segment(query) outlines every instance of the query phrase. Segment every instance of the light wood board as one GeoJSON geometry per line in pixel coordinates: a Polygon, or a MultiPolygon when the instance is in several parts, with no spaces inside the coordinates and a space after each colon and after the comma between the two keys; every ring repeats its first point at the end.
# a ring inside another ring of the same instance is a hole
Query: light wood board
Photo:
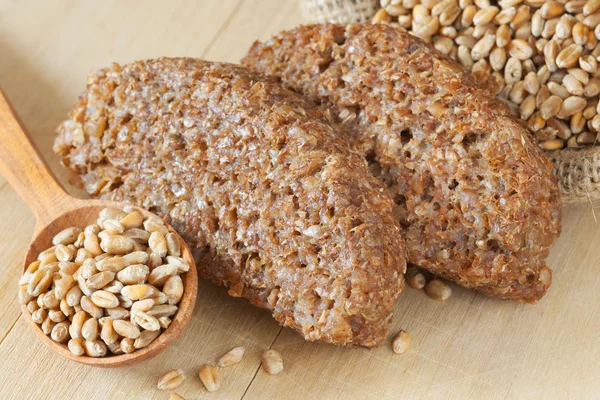
{"type": "MultiPolygon", "coordinates": [[[[34,225],[33,216],[4,179],[0,176],[0,271],[3,277],[0,281],[0,398],[53,399],[167,399],[170,394],[154,389],[158,376],[172,368],[183,368],[189,377],[177,391],[189,399],[476,399],[592,399],[600,397],[600,255],[600,225],[594,221],[591,206],[566,209],[562,236],[551,252],[549,263],[554,271],[554,284],[545,298],[535,306],[493,300],[456,287],[453,297],[442,304],[429,299],[422,292],[407,289],[398,302],[392,332],[402,328],[411,332],[412,346],[405,355],[392,354],[389,341],[376,350],[352,350],[305,342],[290,329],[281,329],[265,312],[228,296],[224,290],[202,281],[193,320],[180,340],[158,357],[137,367],[114,370],[93,369],[58,358],[36,340],[20,317],[16,296],[18,270],[34,225]],[[204,390],[197,377],[199,366],[238,344],[249,349],[243,362],[222,372],[223,387],[213,395],[204,390]],[[280,376],[269,376],[260,367],[260,354],[269,347],[282,351],[286,369],[280,376]]],[[[106,1],[26,1],[0,0],[0,83],[54,171],[66,183],[65,174],[51,150],[54,130],[84,87],[87,73],[110,63],[162,56],[195,56],[211,60],[236,62],[256,38],[265,39],[281,29],[291,28],[302,21],[298,0],[106,1]]],[[[84,195],[71,188],[73,194],[84,195]]]]}

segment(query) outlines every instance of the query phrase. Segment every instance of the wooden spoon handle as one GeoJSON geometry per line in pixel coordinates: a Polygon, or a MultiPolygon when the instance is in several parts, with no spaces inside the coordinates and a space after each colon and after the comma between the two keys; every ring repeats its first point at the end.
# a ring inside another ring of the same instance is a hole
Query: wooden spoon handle
{"type": "Polygon", "coordinates": [[[31,141],[3,92],[0,89],[0,172],[8,181],[27,204],[38,220],[38,225],[50,222],[64,211],[64,206],[70,198],[55,178],[36,147],[31,141]]]}

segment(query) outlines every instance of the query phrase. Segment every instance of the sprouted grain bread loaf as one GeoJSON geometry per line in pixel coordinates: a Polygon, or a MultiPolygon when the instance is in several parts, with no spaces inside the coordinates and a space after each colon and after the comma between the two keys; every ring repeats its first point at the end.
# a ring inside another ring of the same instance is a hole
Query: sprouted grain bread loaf
{"type": "Polygon", "coordinates": [[[162,58],[103,69],[89,77],[87,89],[75,105],[68,119],[60,125],[54,149],[73,176],[73,181],[95,197],[134,203],[157,213],[182,234],[193,250],[201,275],[229,288],[230,295],[246,298],[256,305],[269,309],[280,324],[296,329],[308,340],[367,347],[377,345],[386,335],[394,303],[403,287],[405,249],[398,223],[392,213],[392,200],[382,185],[371,175],[363,158],[350,150],[349,145],[312,103],[271,81],[237,66],[190,59],[162,58]]]}
{"type": "Polygon", "coordinates": [[[264,43],[255,43],[242,63],[247,67],[279,78],[287,86],[329,109],[332,118],[350,138],[354,148],[368,159],[372,171],[388,188],[395,202],[394,211],[401,224],[407,245],[408,261],[465,286],[495,297],[531,302],[539,300],[551,284],[551,272],[545,262],[549,247],[559,234],[561,223],[560,197],[550,162],[533,142],[523,124],[513,118],[504,104],[479,88],[473,77],[460,66],[402,29],[384,25],[356,24],[346,26],[328,24],[305,26],[281,33],[264,43]]]}

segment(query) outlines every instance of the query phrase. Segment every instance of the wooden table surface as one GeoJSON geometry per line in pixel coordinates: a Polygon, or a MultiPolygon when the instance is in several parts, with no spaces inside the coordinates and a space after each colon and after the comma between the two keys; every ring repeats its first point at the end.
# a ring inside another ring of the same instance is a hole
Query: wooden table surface
{"type": "MultiPolygon", "coordinates": [[[[34,217],[6,181],[0,176],[0,268],[3,278],[0,283],[0,399],[168,399],[169,394],[155,389],[157,378],[168,369],[183,368],[189,377],[177,391],[188,399],[443,399],[466,398],[499,399],[600,399],[600,230],[589,205],[565,209],[562,238],[552,248],[549,264],[554,270],[554,284],[544,299],[534,306],[489,299],[458,287],[448,301],[441,303],[429,299],[420,291],[407,289],[397,303],[392,332],[405,329],[411,333],[412,345],[407,353],[395,356],[388,341],[376,350],[353,350],[306,342],[292,330],[279,327],[266,312],[227,295],[225,290],[201,281],[194,317],[181,338],[166,352],[142,365],[114,370],[95,369],[61,359],[36,340],[20,316],[17,294],[19,268],[33,230],[34,217]],[[200,365],[212,361],[230,348],[244,344],[248,350],[242,363],[222,371],[222,388],[213,395],[204,390],[197,376],[200,365]],[[286,370],[278,376],[267,375],[260,366],[260,354],[271,347],[282,352],[286,370]]],[[[0,0],[0,83],[52,168],[65,183],[65,174],[51,150],[54,130],[84,87],[87,73],[110,63],[162,56],[192,56],[212,60],[237,62],[253,41],[302,22],[299,4],[294,0],[108,1],[34,1],[0,0]]]]}

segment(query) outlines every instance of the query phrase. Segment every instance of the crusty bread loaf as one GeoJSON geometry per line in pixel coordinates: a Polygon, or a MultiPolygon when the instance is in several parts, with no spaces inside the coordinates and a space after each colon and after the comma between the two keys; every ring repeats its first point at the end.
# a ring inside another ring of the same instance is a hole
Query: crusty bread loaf
{"type": "Polygon", "coordinates": [[[74,177],[74,182],[93,196],[137,204],[160,215],[180,232],[193,250],[201,275],[229,288],[229,293],[272,311],[277,321],[300,332],[306,339],[345,345],[372,347],[385,338],[395,301],[402,289],[405,266],[405,249],[398,224],[392,213],[392,201],[384,187],[369,172],[363,157],[349,150],[349,145],[312,103],[261,76],[234,65],[211,63],[199,60],[164,58],[102,69],[89,77],[87,88],[74,107],[68,119],[60,125],[54,149],[74,177]]]}
{"type": "Polygon", "coordinates": [[[551,284],[551,272],[545,262],[549,247],[560,233],[561,213],[559,193],[550,163],[520,121],[512,117],[504,104],[478,87],[473,77],[460,66],[402,29],[386,25],[354,24],[347,27],[327,24],[301,27],[281,33],[264,43],[255,43],[242,63],[249,68],[277,77],[287,86],[329,109],[333,119],[349,137],[355,149],[368,159],[373,173],[386,184],[395,202],[394,211],[402,226],[407,245],[408,261],[465,286],[495,297],[533,302],[541,298],[551,284]]]}

